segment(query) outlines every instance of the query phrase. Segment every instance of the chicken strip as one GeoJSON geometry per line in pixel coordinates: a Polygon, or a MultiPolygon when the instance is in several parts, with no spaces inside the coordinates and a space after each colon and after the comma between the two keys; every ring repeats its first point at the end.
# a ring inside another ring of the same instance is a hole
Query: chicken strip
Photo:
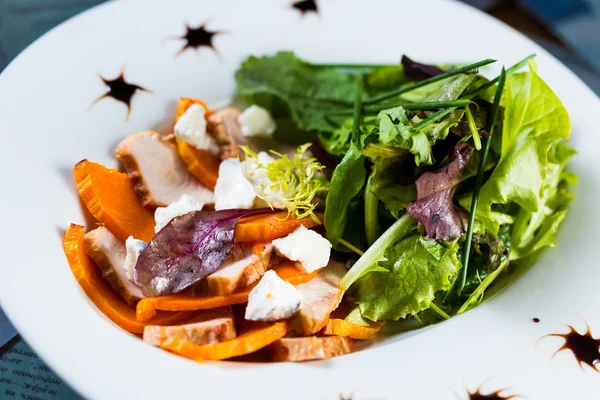
{"type": "Polygon", "coordinates": [[[128,279],[124,266],[126,255],[126,247],[124,243],[115,236],[105,226],[101,226],[85,234],[83,241],[83,246],[84,250],[94,261],[100,269],[104,277],[110,284],[123,298],[128,304],[132,305],[144,297],[141,290],[135,283],[128,279]]]}
{"type": "Polygon", "coordinates": [[[273,361],[294,361],[321,360],[355,352],[355,347],[352,339],[344,337],[335,336],[327,337],[320,337],[310,336],[312,337],[292,338],[283,338],[272,344],[265,350],[273,361]]]}
{"type": "Polygon", "coordinates": [[[322,329],[328,322],[331,312],[335,310],[340,303],[343,296],[343,291],[339,284],[346,271],[345,264],[331,260],[328,265],[320,271],[316,277],[307,283],[301,284],[296,287],[303,297],[303,305],[299,312],[292,319],[292,329],[298,333],[307,336],[314,334],[322,329]]]}
{"type": "Polygon", "coordinates": [[[266,271],[270,266],[270,261],[273,248],[272,244],[256,244],[252,246],[245,246],[240,255],[230,258],[216,271],[205,279],[208,293],[215,295],[228,295],[240,289],[247,287],[263,276],[266,271]]]}
{"type": "Polygon", "coordinates": [[[219,308],[205,311],[184,324],[175,326],[164,326],[150,325],[145,327],[143,335],[143,340],[148,343],[155,346],[159,346],[161,342],[167,338],[175,337],[200,345],[210,345],[236,338],[236,332],[233,321],[233,315],[230,307],[219,308]]]}
{"type": "Polygon", "coordinates": [[[144,206],[153,207],[165,207],[179,200],[184,193],[204,204],[213,202],[213,193],[190,174],[181,160],[174,144],[163,138],[158,133],[151,131],[146,131],[128,136],[118,145],[115,151],[116,156],[123,164],[144,206]]]}

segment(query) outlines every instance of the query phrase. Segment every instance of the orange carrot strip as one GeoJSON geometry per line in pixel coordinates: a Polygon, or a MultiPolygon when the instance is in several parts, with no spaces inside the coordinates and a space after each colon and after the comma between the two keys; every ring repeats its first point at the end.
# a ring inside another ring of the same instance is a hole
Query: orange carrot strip
{"type": "Polygon", "coordinates": [[[176,141],[178,152],[188,171],[195,177],[205,186],[212,190],[214,190],[218,177],[219,167],[221,160],[219,157],[208,150],[198,149],[178,139],[176,141]]]}
{"type": "MultiPolygon", "coordinates": [[[[310,217],[306,217],[299,219],[289,216],[287,212],[280,212],[246,217],[241,219],[237,225],[235,231],[235,236],[236,242],[268,242],[285,236],[291,233],[301,225],[303,225],[307,228],[311,228],[319,225],[310,217]]],[[[323,221],[323,213],[316,213],[318,220],[323,221]]]]}
{"type": "Polygon", "coordinates": [[[359,339],[364,340],[373,339],[378,333],[383,325],[382,323],[377,324],[373,323],[371,326],[367,327],[359,325],[340,319],[330,319],[324,329],[324,335],[333,335],[349,337],[353,339],[359,339]]]}
{"type": "Polygon", "coordinates": [[[289,330],[289,325],[286,320],[248,331],[234,339],[213,345],[201,346],[192,343],[175,337],[167,338],[160,343],[160,347],[190,359],[195,360],[200,362],[204,360],[222,360],[252,353],[265,347],[284,337],[289,330]]]}
{"type": "Polygon", "coordinates": [[[124,241],[130,236],[147,242],[151,240],[154,235],[154,218],[151,212],[143,207],[127,175],[116,170],[107,168],[99,164],[83,160],[75,166],[74,173],[78,191],[83,202],[94,217],[100,222],[106,225],[109,230],[119,238],[124,241]]]}
{"type": "MultiPolygon", "coordinates": [[[[137,320],[140,322],[146,322],[155,315],[157,310],[174,311],[182,311],[201,310],[220,307],[230,305],[246,303],[250,292],[258,282],[234,294],[223,296],[196,295],[185,293],[143,299],[138,302],[137,307],[137,320]]],[[[303,273],[294,267],[293,262],[286,261],[272,269],[281,277],[281,278],[295,285],[307,282],[316,276],[317,271],[310,274],[303,273]]]]}
{"type": "Polygon", "coordinates": [[[191,312],[169,313],[160,313],[145,323],[137,322],[135,309],[131,307],[115,292],[101,275],[99,270],[85,253],[82,245],[84,234],[84,227],[79,225],[71,224],[65,235],[63,246],[71,269],[76,279],[84,291],[92,301],[109,319],[122,328],[132,333],[142,334],[146,325],[169,325],[181,323],[193,317],[195,313],[191,312]]]}
{"type": "Polygon", "coordinates": [[[206,103],[199,99],[181,97],[177,105],[175,120],[177,121],[187,110],[192,104],[198,104],[202,106],[205,110],[206,116],[210,116],[213,112],[207,105],[206,103]]]}

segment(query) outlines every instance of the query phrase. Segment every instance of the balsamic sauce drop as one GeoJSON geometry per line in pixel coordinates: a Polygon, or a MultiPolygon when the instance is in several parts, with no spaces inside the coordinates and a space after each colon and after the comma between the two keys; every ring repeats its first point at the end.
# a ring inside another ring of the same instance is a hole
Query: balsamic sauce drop
{"type": "Polygon", "coordinates": [[[535,317],[531,320],[535,323],[539,323],[540,321],[540,319],[536,317],[535,317]]]}
{"type": "Polygon", "coordinates": [[[124,103],[127,107],[127,112],[126,121],[129,117],[131,109],[131,100],[137,91],[143,91],[151,93],[151,91],[140,86],[128,83],[124,77],[124,73],[122,70],[120,74],[116,79],[109,80],[101,76],[99,77],[108,88],[108,91],[96,99],[90,106],[90,108],[102,99],[110,97],[120,102],[124,103]]]}
{"type": "Polygon", "coordinates": [[[293,3],[292,3],[291,7],[301,12],[302,15],[304,15],[308,12],[313,12],[317,14],[318,14],[318,8],[316,2],[316,0],[300,0],[293,3]]]}
{"type": "Polygon", "coordinates": [[[212,42],[215,35],[223,33],[219,31],[210,31],[206,29],[205,24],[203,24],[196,28],[193,28],[186,24],[186,34],[182,36],[177,38],[178,39],[186,41],[185,45],[181,48],[177,54],[177,56],[184,52],[185,50],[190,49],[198,50],[201,47],[209,47],[218,54],[218,53],[212,42]]]}
{"type": "Polygon", "coordinates": [[[481,394],[481,387],[472,393],[468,391],[469,400],[509,400],[520,396],[516,395],[511,395],[506,397],[501,393],[508,389],[501,389],[491,393],[487,394],[481,394]]]}
{"type": "Polygon", "coordinates": [[[549,334],[542,337],[559,337],[565,340],[564,344],[555,352],[553,356],[562,351],[567,350],[571,351],[574,356],[583,370],[583,364],[586,364],[596,371],[600,372],[596,366],[596,364],[600,363],[600,339],[595,339],[592,335],[589,326],[586,322],[586,333],[580,334],[572,325],[567,325],[569,329],[569,333],[559,334],[549,334]]]}

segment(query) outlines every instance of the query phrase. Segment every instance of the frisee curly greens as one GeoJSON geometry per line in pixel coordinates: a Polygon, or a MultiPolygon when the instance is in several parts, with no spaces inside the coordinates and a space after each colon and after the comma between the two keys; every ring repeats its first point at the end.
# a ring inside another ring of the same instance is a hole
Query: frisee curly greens
{"type": "Polygon", "coordinates": [[[315,199],[318,194],[328,190],[328,184],[322,173],[324,166],[314,158],[308,155],[307,150],[312,144],[308,143],[298,147],[296,154],[291,158],[284,154],[271,150],[269,154],[264,152],[256,153],[247,146],[242,147],[246,157],[242,165],[242,171],[247,180],[251,183],[257,196],[264,201],[272,208],[286,209],[289,215],[293,215],[297,218],[310,217],[317,222],[320,222],[314,212],[318,204],[315,199]]]}

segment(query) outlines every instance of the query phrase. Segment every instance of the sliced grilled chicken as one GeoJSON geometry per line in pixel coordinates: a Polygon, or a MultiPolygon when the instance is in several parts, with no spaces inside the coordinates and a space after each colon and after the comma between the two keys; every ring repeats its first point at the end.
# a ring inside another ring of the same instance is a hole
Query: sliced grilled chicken
{"type": "Polygon", "coordinates": [[[145,327],[143,336],[143,340],[151,345],[158,346],[165,338],[175,337],[186,340],[199,345],[210,345],[236,338],[236,332],[233,321],[233,315],[230,307],[223,307],[203,312],[189,321],[182,325],[174,326],[162,326],[150,325],[145,327]]]}
{"type": "Polygon", "coordinates": [[[140,289],[135,283],[128,279],[124,267],[126,255],[126,247],[124,243],[115,236],[105,226],[101,226],[85,234],[83,241],[84,250],[95,262],[102,272],[103,276],[111,285],[123,298],[130,305],[134,304],[139,300],[144,297],[140,289]]]}
{"type": "Polygon", "coordinates": [[[146,131],[128,136],[118,145],[115,152],[117,158],[122,161],[138,195],[145,206],[154,207],[165,207],[179,200],[183,194],[187,194],[194,199],[204,204],[213,202],[213,193],[190,174],[181,160],[175,146],[170,142],[161,137],[158,133],[151,131],[146,131]]]}
{"type": "Polygon", "coordinates": [[[351,353],[355,351],[355,347],[352,339],[344,337],[333,336],[329,337],[320,337],[310,336],[312,337],[294,338],[285,338],[281,339],[269,346],[266,350],[270,357],[274,361],[296,361],[321,360],[345,354],[351,353]]]}
{"type": "Polygon", "coordinates": [[[221,158],[223,159],[239,157],[240,153],[239,145],[247,144],[247,140],[242,133],[238,118],[241,112],[238,108],[232,107],[227,107],[214,113],[207,118],[207,126],[212,135],[221,146],[221,158]]]}
{"type": "Polygon", "coordinates": [[[272,244],[258,244],[251,246],[246,246],[232,258],[227,261],[215,272],[206,278],[207,289],[210,294],[217,295],[227,295],[232,293],[239,289],[249,286],[263,276],[270,265],[270,261],[273,248],[272,244]]]}
{"type": "Polygon", "coordinates": [[[301,284],[296,287],[303,297],[303,305],[299,312],[292,319],[292,327],[294,331],[305,336],[314,334],[323,328],[326,324],[332,311],[336,309],[340,303],[343,296],[343,292],[340,286],[340,282],[346,271],[345,264],[331,260],[328,266],[319,271],[318,275],[313,279],[307,283],[301,284]]]}

